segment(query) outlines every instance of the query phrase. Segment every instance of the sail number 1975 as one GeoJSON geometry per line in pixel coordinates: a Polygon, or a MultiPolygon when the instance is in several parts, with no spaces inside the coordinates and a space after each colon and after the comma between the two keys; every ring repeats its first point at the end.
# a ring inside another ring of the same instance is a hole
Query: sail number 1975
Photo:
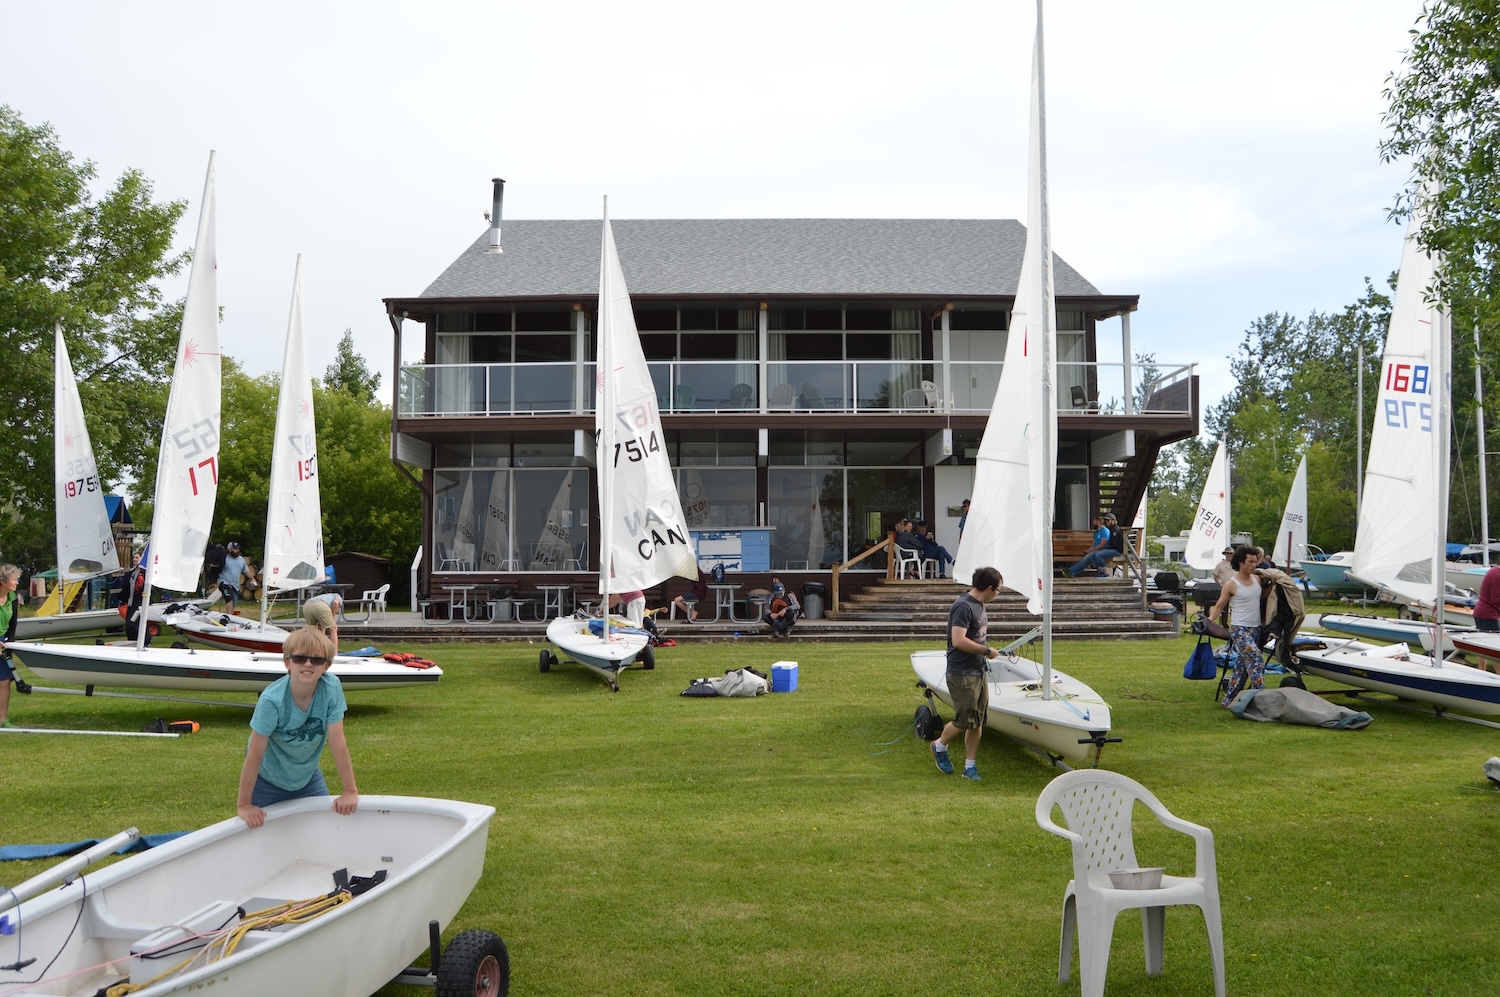
{"type": "Polygon", "coordinates": [[[1384,401],[1384,417],[1387,427],[1404,429],[1416,428],[1423,432],[1432,432],[1432,389],[1429,366],[1392,362],[1385,365],[1383,389],[1388,394],[1384,401]],[[1402,397],[1402,395],[1425,396],[1425,399],[1402,397]]]}

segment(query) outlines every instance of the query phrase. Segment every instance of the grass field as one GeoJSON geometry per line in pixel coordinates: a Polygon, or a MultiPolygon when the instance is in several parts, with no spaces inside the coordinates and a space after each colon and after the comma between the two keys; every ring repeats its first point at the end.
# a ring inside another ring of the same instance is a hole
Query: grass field
{"type": "MultiPolygon", "coordinates": [[[[753,994],[1078,993],[1077,969],[1066,987],[1055,982],[1060,904],[1071,866],[1067,844],[1035,826],[1034,800],[1054,773],[1036,756],[992,734],[980,749],[981,784],[937,773],[921,744],[904,735],[919,700],[907,655],[918,645],[745,641],[662,649],[655,672],[628,671],[617,695],[576,665],[538,673],[536,644],[423,648],[446,669],[436,688],[354,694],[346,725],[361,790],[485,801],[496,807],[484,877],[448,933],[481,926],[506,938],[516,994],[753,994]],[[800,689],[750,700],[683,699],[677,695],[692,678],[786,658],[800,661],[800,689]]],[[[1494,937],[1500,798],[1479,773],[1482,761],[1500,752],[1496,731],[1371,703],[1372,726],[1350,733],[1238,721],[1212,703],[1212,685],[1180,678],[1192,641],[1059,643],[1056,662],[1108,697],[1122,744],[1107,747],[1103,765],[1144,782],[1177,814],[1215,831],[1231,994],[1500,994],[1500,957],[1494,937]]],[[[133,824],[146,833],[192,829],[231,815],[248,710],[40,694],[12,699],[12,719],[26,725],[137,730],[156,716],[197,718],[204,730],[183,740],[8,736],[0,738],[0,844],[102,837],[133,824]]],[[[1165,974],[1144,975],[1139,917],[1122,915],[1114,937],[1108,987],[1110,995],[1198,995],[1212,990],[1202,918],[1186,907],[1168,915],[1165,974]]],[[[1191,870],[1190,844],[1150,824],[1136,834],[1141,863],[1191,870]]],[[[0,881],[16,883],[47,863],[0,865],[0,881]]],[[[391,985],[384,995],[431,992],[391,985]]]]}

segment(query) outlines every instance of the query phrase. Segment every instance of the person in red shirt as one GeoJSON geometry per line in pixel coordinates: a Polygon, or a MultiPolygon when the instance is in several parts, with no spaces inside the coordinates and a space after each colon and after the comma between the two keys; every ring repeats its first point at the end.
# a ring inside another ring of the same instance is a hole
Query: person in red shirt
{"type": "Polygon", "coordinates": [[[1500,564],[1489,568],[1481,583],[1478,601],[1474,609],[1475,624],[1480,631],[1500,632],[1500,564]]]}

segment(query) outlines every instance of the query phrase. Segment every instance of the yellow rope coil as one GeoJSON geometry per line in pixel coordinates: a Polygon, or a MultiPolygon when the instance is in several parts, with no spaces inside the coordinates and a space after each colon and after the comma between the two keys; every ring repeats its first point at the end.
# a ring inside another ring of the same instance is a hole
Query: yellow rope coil
{"type": "Polygon", "coordinates": [[[199,960],[209,963],[218,961],[232,955],[247,932],[254,930],[264,930],[285,924],[300,924],[313,920],[354,898],[347,891],[340,891],[331,896],[320,896],[298,901],[291,901],[255,912],[247,912],[238,924],[232,928],[212,933],[212,939],[199,951],[149,980],[140,983],[126,982],[114,985],[105,991],[107,997],[123,997],[150,986],[170,976],[183,971],[199,960]]]}

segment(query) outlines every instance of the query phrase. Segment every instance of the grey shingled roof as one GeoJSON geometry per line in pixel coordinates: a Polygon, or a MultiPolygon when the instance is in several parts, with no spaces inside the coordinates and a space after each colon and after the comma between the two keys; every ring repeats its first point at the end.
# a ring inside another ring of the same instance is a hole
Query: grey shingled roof
{"type": "MultiPolygon", "coordinates": [[[[852,296],[856,295],[1009,296],[1016,292],[1026,228],[1017,220],[829,219],[623,219],[611,221],[628,288],[635,295],[852,296]]],[[[489,254],[487,230],[419,296],[426,299],[591,296],[597,293],[601,222],[597,220],[519,220],[503,222],[503,254],[489,254]]],[[[1054,253],[1056,292],[1059,296],[1099,296],[1094,286],[1054,253]]]]}

